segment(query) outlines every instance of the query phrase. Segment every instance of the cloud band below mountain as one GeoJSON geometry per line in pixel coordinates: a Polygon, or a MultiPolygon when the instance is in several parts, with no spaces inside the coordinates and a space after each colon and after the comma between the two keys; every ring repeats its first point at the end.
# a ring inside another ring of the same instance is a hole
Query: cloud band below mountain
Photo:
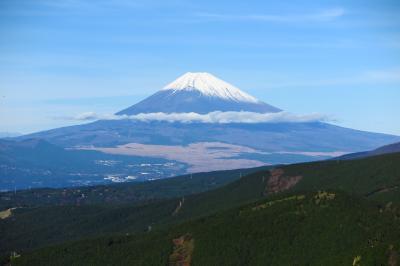
{"type": "Polygon", "coordinates": [[[261,113],[241,111],[240,112],[232,111],[223,112],[221,111],[215,111],[205,114],[201,114],[192,112],[186,113],[164,113],[160,112],[154,113],[142,113],[134,115],[101,115],[91,112],[83,113],[72,118],[72,120],[84,121],[103,120],[125,120],[125,119],[141,121],[143,122],[158,121],[189,123],[219,123],[223,124],[226,123],[267,123],[290,122],[307,122],[326,121],[331,120],[327,116],[319,114],[296,115],[287,112],[267,113],[261,113]]]}

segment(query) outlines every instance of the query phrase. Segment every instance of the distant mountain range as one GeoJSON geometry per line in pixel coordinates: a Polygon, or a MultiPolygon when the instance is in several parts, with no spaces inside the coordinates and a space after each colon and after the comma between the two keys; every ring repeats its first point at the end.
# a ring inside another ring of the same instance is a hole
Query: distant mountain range
{"type": "Polygon", "coordinates": [[[17,137],[23,135],[23,134],[16,132],[0,132],[0,138],[10,138],[17,137]]]}
{"type": "MultiPolygon", "coordinates": [[[[400,141],[400,137],[391,135],[361,131],[337,126],[314,119],[280,119],[287,116],[287,113],[244,92],[232,85],[207,73],[186,73],[153,95],[138,103],[119,112],[108,120],[100,120],[85,124],[54,129],[18,137],[13,139],[19,141],[28,141],[32,139],[40,139],[69,151],[73,150],[77,154],[90,151],[96,158],[104,156],[109,160],[126,162],[110,168],[108,172],[102,170],[98,173],[101,181],[106,174],[110,176],[109,180],[117,182],[131,173],[147,173],[142,177],[147,180],[185,173],[232,169],[257,167],[263,165],[284,164],[333,158],[348,153],[371,150],[381,146],[400,141]],[[128,172],[129,164],[125,158],[131,157],[144,164],[158,162],[162,162],[156,171],[143,171],[139,168],[131,167],[128,172]],[[210,120],[195,120],[199,116],[203,118],[211,116],[210,120]],[[170,168],[171,164],[180,166],[170,168]]],[[[10,165],[8,160],[0,170],[2,181],[11,184],[14,177],[8,170],[10,165]]],[[[90,184],[92,179],[80,174],[80,185],[90,184]]],[[[96,159],[89,156],[84,162],[88,165],[93,165],[96,159]]],[[[14,156],[3,150],[2,159],[14,156]]],[[[78,172],[70,169],[64,172],[72,176],[78,172]]],[[[61,182],[62,177],[58,182],[70,184],[67,178],[61,182]]],[[[40,184],[55,186],[54,182],[40,184]]],[[[31,172],[25,168],[25,173],[31,172]]]]}
{"type": "Polygon", "coordinates": [[[391,144],[387,145],[386,145],[370,151],[366,151],[362,152],[347,154],[339,157],[336,159],[356,159],[368,157],[378,155],[386,154],[391,153],[395,153],[400,152],[400,142],[399,142],[391,144]]]}

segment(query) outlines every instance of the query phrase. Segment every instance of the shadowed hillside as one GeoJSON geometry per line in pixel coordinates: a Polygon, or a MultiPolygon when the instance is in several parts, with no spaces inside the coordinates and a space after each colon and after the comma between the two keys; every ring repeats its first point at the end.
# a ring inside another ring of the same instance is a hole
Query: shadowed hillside
{"type": "Polygon", "coordinates": [[[115,236],[70,243],[48,248],[25,254],[13,260],[14,265],[39,265],[51,261],[53,265],[86,265],[90,264],[147,265],[181,265],[181,261],[191,265],[293,265],[293,261],[300,265],[351,265],[358,261],[360,265],[396,265],[398,261],[400,232],[399,222],[391,211],[380,212],[377,208],[371,207],[367,202],[336,191],[323,191],[311,193],[289,194],[272,197],[197,220],[177,225],[165,230],[143,233],[133,236],[115,236]]]}
{"type": "MultiPolygon", "coordinates": [[[[126,191],[124,187],[115,186],[106,193],[108,198],[112,198],[116,195],[116,204],[100,204],[101,200],[94,204],[88,202],[82,206],[71,205],[59,206],[50,206],[48,201],[43,207],[25,207],[12,210],[12,215],[1,221],[0,226],[3,235],[1,245],[3,254],[12,250],[21,251],[70,240],[97,236],[103,234],[122,234],[164,229],[174,224],[214,214],[218,212],[228,210],[264,197],[271,197],[290,190],[297,191],[310,191],[314,193],[319,190],[326,189],[332,189],[336,191],[343,191],[354,196],[366,199],[378,208],[387,208],[396,210],[399,202],[397,188],[399,181],[400,153],[348,161],[328,161],[277,167],[270,171],[264,170],[250,174],[230,184],[211,191],[164,200],[157,200],[151,203],[137,201],[133,204],[131,199],[117,196],[122,191],[126,191]]],[[[168,187],[168,182],[176,184],[176,180],[170,179],[158,184],[168,187]]],[[[7,208],[15,207],[10,199],[7,208]]],[[[38,191],[42,196],[46,195],[46,191],[38,191]]],[[[183,187],[177,186],[178,191],[183,187]]]]}

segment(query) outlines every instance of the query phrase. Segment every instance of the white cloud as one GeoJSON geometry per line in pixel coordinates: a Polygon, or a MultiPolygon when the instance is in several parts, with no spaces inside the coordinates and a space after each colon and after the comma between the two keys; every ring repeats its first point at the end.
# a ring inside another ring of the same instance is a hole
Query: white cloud
{"type": "MultiPolygon", "coordinates": [[[[85,121],[86,120],[91,120],[104,119],[106,118],[98,118],[100,117],[97,113],[93,112],[86,112],[79,114],[72,118],[72,120],[81,120],[85,121]]],[[[67,118],[68,120],[68,117],[67,118]]]]}
{"type": "Polygon", "coordinates": [[[197,13],[196,16],[198,17],[210,19],[220,21],[232,20],[245,21],[273,22],[306,22],[325,21],[329,21],[340,17],[345,14],[345,10],[342,8],[331,8],[318,12],[306,14],[281,14],[277,15],[273,14],[261,14],[239,15],[234,15],[215,13],[197,13]]]}
{"type": "Polygon", "coordinates": [[[127,119],[145,122],[156,121],[178,122],[185,123],[222,123],[220,124],[229,123],[263,123],[286,122],[302,122],[325,121],[330,121],[331,119],[324,115],[318,114],[297,115],[286,112],[270,113],[260,113],[240,111],[240,112],[229,111],[227,112],[216,111],[205,114],[200,114],[192,112],[188,113],[164,113],[160,112],[156,113],[142,113],[135,115],[117,115],[107,114],[103,115],[92,112],[86,112],[71,118],[66,118],[69,120],[87,121],[100,120],[122,120],[127,119]]]}

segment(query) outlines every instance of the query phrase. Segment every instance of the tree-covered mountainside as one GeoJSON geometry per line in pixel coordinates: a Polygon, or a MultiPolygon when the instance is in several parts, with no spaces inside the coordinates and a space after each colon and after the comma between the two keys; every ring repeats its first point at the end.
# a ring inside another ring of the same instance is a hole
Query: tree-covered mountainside
{"type": "Polygon", "coordinates": [[[167,229],[131,235],[110,236],[69,243],[23,254],[19,257],[12,259],[12,265],[42,265],[49,262],[53,265],[294,265],[396,265],[398,261],[400,232],[399,221],[392,209],[381,211],[364,200],[335,191],[320,191],[306,193],[286,194],[272,197],[203,218],[175,225],[167,229]]]}
{"type": "MultiPolygon", "coordinates": [[[[11,216],[0,221],[0,231],[2,235],[0,241],[1,253],[8,257],[11,251],[22,252],[21,262],[28,258],[34,261],[38,258],[48,259],[53,256],[55,263],[60,255],[68,262],[75,262],[74,254],[80,254],[74,246],[86,251],[87,258],[81,260],[84,265],[101,261],[105,264],[119,254],[115,261],[122,263],[135,257],[138,261],[145,259],[147,255],[163,262],[173,250],[172,239],[178,239],[177,252],[187,245],[191,249],[194,244],[193,265],[208,265],[219,262],[216,254],[225,254],[221,259],[233,256],[234,250],[244,252],[245,262],[256,265],[269,256],[272,266],[282,260],[283,265],[298,259],[301,266],[310,262],[320,265],[332,260],[331,265],[341,265],[361,255],[361,265],[369,264],[374,259],[380,264],[398,251],[395,239],[399,240],[397,229],[399,225],[398,217],[400,172],[400,152],[357,160],[317,162],[275,167],[252,173],[224,186],[202,193],[143,202],[117,196],[114,204],[101,200],[90,202],[77,206],[76,202],[62,206],[51,206],[49,201],[38,201],[30,206],[11,210],[11,216]],[[331,198],[330,193],[335,193],[334,199],[327,204],[318,204],[319,191],[329,191],[326,197],[331,198]],[[82,239],[76,244],[34,251],[38,248],[82,239]],[[297,224],[302,231],[289,235],[291,228],[297,224]],[[297,215],[304,206],[307,215],[297,215]],[[314,245],[319,251],[309,253],[314,245]],[[111,254],[107,258],[97,252],[111,254]],[[255,206],[258,211],[247,211],[255,206]],[[379,245],[365,243],[378,241],[379,245]],[[367,249],[368,245],[380,248],[367,249]],[[385,230],[393,231],[392,237],[385,230]],[[223,243],[222,238],[232,239],[223,243]],[[217,246],[211,251],[212,242],[217,246]],[[294,201],[292,196],[301,197],[294,201]],[[127,249],[133,253],[125,254],[127,249]],[[288,221],[278,219],[286,217],[288,221]],[[102,236],[99,240],[90,240],[102,236]],[[254,243],[254,251],[250,248],[254,243]],[[151,245],[154,250],[148,250],[151,245]]],[[[123,191],[127,195],[125,188],[117,186],[104,192],[109,199],[123,191]]],[[[169,179],[155,187],[160,190],[175,179],[169,179]]],[[[9,200],[7,208],[20,207],[9,200]]],[[[40,191],[42,197],[46,196],[45,191],[40,191]]]]}
{"type": "MultiPolygon", "coordinates": [[[[242,204],[264,196],[264,184],[267,179],[263,178],[258,173],[249,175],[237,181],[217,189],[202,193],[164,200],[157,200],[140,202],[128,200],[115,204],[111,203],[76,205],[25,207],[14,209],[11,217],[0,221],[0,231],[2,235],[0,242],[0,253],[6,253],[12,250],[27,250],[50,244],[59,243],[63,241],[102,234],[142,232],[150,228],[162,228],[168,225],[181,222],[195,217],[199,217],[242,204]]],[[[115,192],[110,189],[107,194],[111,197],[115,192]]],[[[265,175],[268,176],[268,171],[264,171],[265,175]]],[[[10,204],[7,208],[11,208],[10,204]]]]}
{"type": "Polygon", "coordinates": [[[400,152],[377,156],[356,160],[350,160],[324,161],[312,163],[296,164],[283,167],[286,176],[302,176],[301,181],[293,189],[298,190],[337,189],[372,199],[386,201],[391,201],[400,202],[400,193],[399,189],[400,183],[400,152]]]}
{"type": "Polygon", "coordinates": [[[109,185],[88,186],[58,189],[50,188],[31,189],[16,191],[11,191],[0,193],[0,210],[15,207],[32,207],[62,205],[80,205],[101,204],[105,203],[110,204],[117,204],[152,201],[161,199],[178,197],[202,192],[217,188],[240,178],[251,173],[269,169],[269,165],[264,167],[242,169],[218,171],[190,174],[169,178],[156,180],[149,182],[138,182],[120,183],[109,185]]]}

